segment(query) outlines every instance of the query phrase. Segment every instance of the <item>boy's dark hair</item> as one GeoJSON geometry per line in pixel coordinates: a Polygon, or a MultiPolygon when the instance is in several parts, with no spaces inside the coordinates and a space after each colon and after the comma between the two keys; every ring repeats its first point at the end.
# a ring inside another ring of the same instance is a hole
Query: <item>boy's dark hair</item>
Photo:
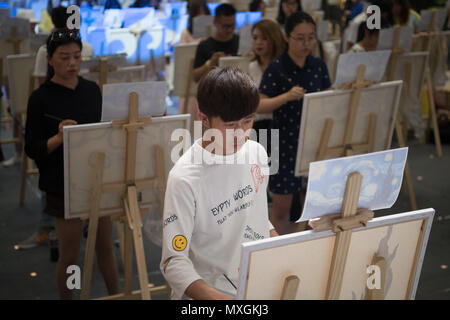
{"type": "Polygon", "coordinates": [[[291,15],[287,20],[285,26],[285,32],[288,37],[296,26],[302,23],[309,23],[315,26],[316,28],[316,24],[314,20],[310,15],[306,13],[301,11],[302,12],[296,12],[292,14],[291,15]]]}
{"type": "Polygon", "coordinates": [[[53,8],[51,15],[51,19],[56,29],[62,29],[67,28],[67,20],[68,20],[70,16],[67,12],[67,8],[62,6],[58,6],[58,7],[53,8]]]}
{"type": "Polygon", "coordinates": [[[222,16],[229,16],[236,15],[236,9],[230,4],[225,3],[220,5],[216,8],[215,15],[215,19],[217,19],[222,16]]]}
{"type": "Polygon", "coordinates": [[[209,118],[214,117],[220,117],[224,122],[237,121],[255,113],[259,103],[259,95],[258,88],[250,76],[236,67],[232,66],[228,66],[223,68],[216,68],[212,70],[201,79],[198,88],[197,95],[199,110],[209,118]]]}

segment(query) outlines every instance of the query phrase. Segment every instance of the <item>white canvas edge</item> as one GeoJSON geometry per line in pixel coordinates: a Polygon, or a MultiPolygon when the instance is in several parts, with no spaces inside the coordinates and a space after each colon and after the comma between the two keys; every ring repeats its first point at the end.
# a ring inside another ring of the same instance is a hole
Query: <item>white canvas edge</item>
{"type": "MultiPolygon", "coordinates": [[[[306,172],[300,172],[300,159],[299,155],[301,150],[303,146],[303,141],[306,128],[306,108],[308,100],[315,98],[318,96],[329,96],[339,94],[348,93],[353,90],[348,90],[334,89],[336,90],[331,90],[311,93],[304,95],[303,102],[301,120],[298,145],[296,155],[296,163],[294,173],[295,177],[302,176],[306,176],[309,174],[306,172]]],[[[390,138],[386,147],[386,149],[390,149],[392,141],[392,137],[395,126],[395,122],[397,116],[403,82],[402,80],[393,81],[378,83],[368,88],[373,89],[388,87],[391,86],[398,86],[397,91],[397,95],[394,108],[394,115],[392,125],[388,134],[390,138]]]]}
{"type": "MultiPolygon", "coordinates": [[[[241,244],[241,258],[238,288],[236,298],[238,300],[243,300],[246,292],[249,257],[252,252],[287,245],[294,243],[313,240],[328,237],[336,234],[331,230],[316,232],[309,230],[296,233],[270,238],[248,242],[241,244]]],[[[361,227],[353,229],[353,231],[359,231],[363,229],[368,229],[417,220],[425,220],[427,225],[424,231],[422,244],[417,262],[417,266],[416,270],[412,270],[415,274],[414,284],[411,293],[411,301],[415,298],[419,278],[425,253],[425,249],[427,244],[435,212],[434,208],[430,208],[420,210],[385,216],[379,217],[372,220],[368,221],[366,227],[361,227]]]]}
{"type": "MultiPolygon", "coordinates": [[[[70,126],[65,126],[63,130],[63,141],[68,141],[69,133],[79,131],[94,129],[101,129],[108,128],[112,127],[112,121],[107,122],[103,122],[70,126]]],[[[69,208],[69,192],[65,192],[69,189],[69,166],[64,165],[64,220],[79,218],[86,216],[86,214],[69,215],[70,206],[69,208]]],[[[160,117],[153,117],[152,120],[153,123],[167,122],[173,121],[184,120],[185,124],[184,128],[189,131],[190,115],[188,114],[184,114],[182,115],[176,115],[160,117]]],[[[68,144],[63,144],[63,154],[64,164],[69,163],[68,162],[69,158],[69,149],[68,144]]],[[[114,210],[104,210],[100,212],[100,216],[102,216],[119,211],[116,209],[114,210]]],[[[187,150],[187,144],[191,142],[186,139],[184,140],[185,146],[184,150],[187,150]]],[[[151,205],[143,205],[142,208],[146,208],[151,205]]]]}

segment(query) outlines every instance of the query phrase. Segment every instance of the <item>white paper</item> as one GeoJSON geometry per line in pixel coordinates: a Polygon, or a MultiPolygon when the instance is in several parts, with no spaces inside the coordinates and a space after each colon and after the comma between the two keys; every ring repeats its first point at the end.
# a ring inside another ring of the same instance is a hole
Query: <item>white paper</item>
{"type": "MultiPolygon", "coordinates": [[[[389,28],[385,29],[381,29],[378,43],[377,50],[391,50],[393,46],[394,34],[394,28],[389,28]]],[[[399,39],[398,48],[409,52],[411,50],[413,34],[413,27],[400,27],[400,34],[399,39]]]]}
{"type": "MultiPolygon", "coordinates": [[[[432,31],[440,31],[443,29],[447,15],[448,10],[446,9],[442,9],[440,10],[434,10],[436,11],[434,24],[432,28],[432,31]]],[[[428,31],[431,20],[433,10],[423,10],[419,13],[421,17],[419,27],[419,31],[424,32],[428,31]]]]}
{"type": "Polygon", "coordinates": [[[303,12],[304,11],[316,11],[321,9],[321,5],[322,1],[320,0],[301,0],[301,4],[303,12]]]}
{"type": "Polygon", "coordinates": [[[340,54],[338,62],[336,80],[333,86],[334,88],[338,88],[343,84],[356,81],[357,69],[359,65],[366,65],[365,80],[377,82],[381,81],[382,77],[384,76],[391,52],[390,50],[384,50],[382,51],[378,51],[355,53],[340,54]]]}
{"type": "Polygon", "coordinates": [[[392,207],[398,197],[402,184],[403,174],[408,152],[408,148],[401,148],[391,150],[315,162],[310,163],[308,179],[308,185],[304,208],[301,218],[299,220],[307,220],[321,217],[330,214],[341,213],[342,205],[348,175],[353,172],[359,172],[363,177],[361,190],[358,204],[358,208],[366,208],[372,210],[378,210],[392,207]]]}
{"type": "Polygon", "coordinates": [[[238,55],[242,55],[253,50],[252,47],[252,25],[247,25],[243,27],[242,27],[239,32],[239,42],[238,55]]]}
{"type": "Polygon", "coordinates": [[[211,35],[215,33],[215,28],[213,24],[214,16],[208,15],[204,15],[202,16],[198,16],[193,19],[193,38],[196,39],[200,39],[205,37],[206,35],[206,28],[209,24],[211,27],[211,35]]]}
{"type": "Polygon", "coordinates": [[[139,105],[139,116],[160,116],[164,115],[166,107],[165,103],[165,99],[167,95],[168,87],[167,83],[164,81],[150,81],[148,82],[120,83],[114,84],[107,84],[103,86],[102,121],[106,121],[128,119],[129,109],[129,95],[132,91],[138,93],[139,97],[138,101],[139,105]]]}

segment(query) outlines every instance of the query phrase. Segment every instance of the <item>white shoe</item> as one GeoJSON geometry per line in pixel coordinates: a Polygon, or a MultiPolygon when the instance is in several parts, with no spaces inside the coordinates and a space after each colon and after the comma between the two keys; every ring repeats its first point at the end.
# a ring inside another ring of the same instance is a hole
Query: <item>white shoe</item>
{"type": "Polygon", "coordinates": [[[2,165],[5,167],[9,167],[14,165],[18,163],[19,162],[19,158],[16,156],[14,156],[9,159],[2,162],[2,165]]]}

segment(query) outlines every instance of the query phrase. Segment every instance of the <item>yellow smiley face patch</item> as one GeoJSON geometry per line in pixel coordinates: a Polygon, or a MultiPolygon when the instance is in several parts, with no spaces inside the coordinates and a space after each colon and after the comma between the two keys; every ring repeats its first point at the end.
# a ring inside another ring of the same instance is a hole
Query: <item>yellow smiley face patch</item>
{"type": "Polygon", "coordinates": [[[182,235],[176,235],[173,239],[172,241],[173,249],[177,251],[182,251],[186,248],[187,244],[187,239],[182,235]]]}

